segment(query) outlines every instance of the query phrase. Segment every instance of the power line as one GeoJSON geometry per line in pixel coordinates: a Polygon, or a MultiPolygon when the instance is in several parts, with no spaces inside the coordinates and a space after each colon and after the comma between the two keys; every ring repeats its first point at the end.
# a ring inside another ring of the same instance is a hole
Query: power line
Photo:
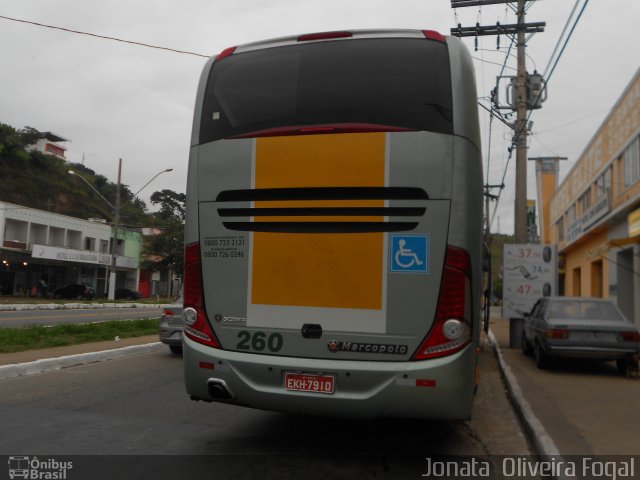
{"type": "MultiPolygon", "coordinates": [[[[473,59],[479,61],[483,63],[487,63],[499,66],[503,66],[503,64],[496,62],[491,61],[482,59],[474,56],[472,56],[473,59]]],[[[505,68],[508,68],[512,70],[516,70],[515,68],[506,66],[508,67],[505,68]]]]}
{"type": "Polygon", "coordinates": [[[557,42],[551,55],[549,61],[544,70],[543,77],[546,77],[547,73],[548,73],[549,67],[555,56],[568,27],[574,15],[581,0],[576,0],[576,1],[559,37],[557,42]]]}
{"type": "Polygon", "coordinates": [[[174,53],[185,54],[206,58],[210,58],[210,55],[206,55],[188,51],[179,50],[171,48],[148,44],[129,40],[86,32],[74,30],[62,27],[44,24],[27,20],[8,17],[0,15],[0,18],[5,20],[22,23],[33,25],[41,27],[64,31],[64,32],[77,34],[124,43],[150,48],[167,51],[174,53]]]}
{"type": "Polygon", "coordinates": [[[561,49],[549,74],[546,78],[546,82],[548,83],[554,72],[561,57],[577,25],[589,2],[589,0],[585,0],[581,10],[578,15],[561,49]]]}
{"type": "MultiPolygon", "coordinates": [[[[568,44],[577,25],[589,2],[589,0],[585,0],[581,10],[575,20],[567,37],[564,42],[564,43],[545,81],[545,89],[546,89],[551,78],[568,44]]],[[[539,97],[542,93],[542,90],[536,99],[535,97],[533,104],[537,103],[539,97]]],[[[527,117],[527,123],[533,113],[532,109],[527,117]]],[[[548,64],[547,67],[545,70],[548,68],[548,64]]]]}

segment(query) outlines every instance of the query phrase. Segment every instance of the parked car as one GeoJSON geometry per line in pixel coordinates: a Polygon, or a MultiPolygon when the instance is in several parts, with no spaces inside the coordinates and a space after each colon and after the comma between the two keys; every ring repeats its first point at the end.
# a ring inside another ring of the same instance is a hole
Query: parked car
{"type": "Polygon", "coordinates": [[[135,300],[141,297],[143,295],[139,292],[134,290],[124,288],[120,288],[115,290],[115,299],[135,300]]]}
{"type": "Polygon", "coordinates": [[[182,353],[183,316],[183,298],[181,297],[177,302],[164,308],[160,323],[159,337],[161,342],[168,345],[172,353],[178,354],[182,353]]]}
{"type": "Polygon", "coordinates": [[[553,357],[570,357],[609,360],[615,360],[620,371],[625,373],[630,366],[637,368],[640,345],[640,333],[633,323],[626,319],[617,307],[610,300],[576,297],[543,297],[536,302],[530,313],[525,315],[522,343],[522,349],[525,355],[533,355],[539,368],[548,368],[553,357]]]}
{"type": "Polygon", "coordinates": [[[95,298],[95,292],[94,288],[88,285],[82,284],[72,284],[59,288],[54,291],[54,297],[58,299],[60,298],[69,299],[87,299],[87,300],[95,298]]]}

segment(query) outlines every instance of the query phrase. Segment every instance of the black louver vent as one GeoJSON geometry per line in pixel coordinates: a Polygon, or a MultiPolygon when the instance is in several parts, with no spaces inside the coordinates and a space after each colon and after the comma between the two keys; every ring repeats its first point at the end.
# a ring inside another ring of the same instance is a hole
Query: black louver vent
{"type": "MultiPolygon", "coordinates": [[[[288,217],[280,221],[223,221],[224,227],[230,230],[243,231],[292,233],[355,233],[408,231],[416,228],[419,221],[394,221],[391,217],[422,217],[426,211],[426,207],[355,207],[351,206],[339,207],[293,207],[289,205],[275,208],[272,204],[268,207],[241,208],[227,207],[218,207],[218,214],[225,219],[231,218],[288,217]],[[304,221],[292,220],[292,217],[321,217],[351,217],[342,221],[304,221]],[[388,217],[390,221],[371,221],[371,217],[388,217]]],[[[221,192],[216,198],[216,202],[255,202],[266,201],[273,202],[284,201],[395,200],[429,200],[428,194],[422,189],[410,187],[317,187],[315,188],[290,188],[229,190],[221,192]]]]}

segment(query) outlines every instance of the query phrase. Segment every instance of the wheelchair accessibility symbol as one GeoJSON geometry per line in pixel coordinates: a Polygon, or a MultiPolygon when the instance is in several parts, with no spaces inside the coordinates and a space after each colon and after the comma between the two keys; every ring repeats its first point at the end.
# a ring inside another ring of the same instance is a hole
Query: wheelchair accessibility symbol
{"type": "Polygon", "coordinates": [[[428,273],[429,269],[428,261],[429,239],[429,235],[391,235],[391,259],[390,272],[397,272],[428,273]]]}

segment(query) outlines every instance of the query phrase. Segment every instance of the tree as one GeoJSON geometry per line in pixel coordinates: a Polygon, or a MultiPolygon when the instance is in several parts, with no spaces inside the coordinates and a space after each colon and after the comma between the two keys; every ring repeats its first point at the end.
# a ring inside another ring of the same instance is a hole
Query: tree
{"type": "Polygon", "coordinates": [[[178,193],[167,189],[155,192],[151,195],[150,200],[153,205],[160,205],[160,209],[156,215],[160,218],[166,220],[174,220],[184,222],[185,218],[185,213],[186,195],[183,193],[178,193]]]}
{"type": "Polygon", "coordinates": [[[142,254],[143,258],[142,262],[142,267],[149,270],[156,271],[172,270],[174,272],[182,272],[184,261],[184,225],[179,222],[171,222],[161,229],[161,233],[145,237],[145,241],[142,254]]]}
{"type": "Polygon", "coordinates": [[[165,189],[153,193],[150,198],[153,205],[160,205],[160,210],[154,214],[160,222],[159,226],[161,233],[146,237],[143,252],[142,267],[154,271],[170,270],[177,272],[182,272],[184,261],[184,226],[186,195],[165,189]]]}
{"type": "Polygon", "coordinates": [[[29,146],[35,144],[42,138],[44,138],[44,134],[32,127],[27,126],[22,129],[18,131],[19,134],[24,146],[29,146]]]}

